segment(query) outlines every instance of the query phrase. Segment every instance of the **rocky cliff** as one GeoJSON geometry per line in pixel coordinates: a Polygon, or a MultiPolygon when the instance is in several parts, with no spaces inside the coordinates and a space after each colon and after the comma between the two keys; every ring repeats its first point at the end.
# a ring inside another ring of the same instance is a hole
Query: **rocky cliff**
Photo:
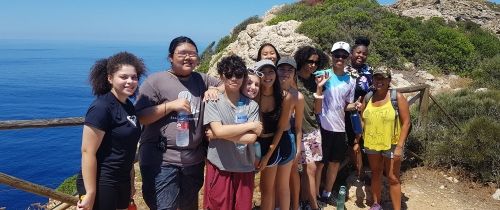
{"type": "Polygon", "coordinates": [[[414,17],[421,17],[425,19],[428,19],[432,17],[441,17],[448,21],[471,21],[479,25],[483,28],[491,31],[500,37],[500,7],[493,3],[488,3],[484,0],[398,0],[395,4],[388,7],[392,12],[403,16],[414,17]]]}

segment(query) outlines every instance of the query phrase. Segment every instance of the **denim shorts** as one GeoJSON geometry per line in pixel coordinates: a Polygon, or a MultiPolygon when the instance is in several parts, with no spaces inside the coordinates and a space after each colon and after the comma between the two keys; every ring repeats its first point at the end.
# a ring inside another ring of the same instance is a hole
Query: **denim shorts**
{"type": "Polygon", "coordinates": [[[394,157],[394,152],[397,145],[395,144],[390,146],[392,147],[391,148],[387,150],[378,151],[376,150],[371,150],[367,148],[364,149],[364,152],[369,155],[376,155],[378,154],[391,159],[394,157]]]}
{"type": "Polygon", "coordinates": [[[142,188],[144,200],[150,209],[154,210],[158,209],[159,210],[192,209],[198,209],[198,193],[203,184],[204,174],[204,162],[191,166],[183,167],[171,165],[154,166],[146,165],[141,165],[141,171],[143,184],[142,188]]]}

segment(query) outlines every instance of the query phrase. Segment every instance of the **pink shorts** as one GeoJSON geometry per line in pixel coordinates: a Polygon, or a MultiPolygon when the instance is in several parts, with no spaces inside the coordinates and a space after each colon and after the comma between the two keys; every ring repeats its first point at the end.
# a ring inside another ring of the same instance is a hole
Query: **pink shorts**
{"type": "Polygon", "coordinates": [[[229,172],[220,170],[214,165],[207,160],[206,168],[203,209],[212,210],[231,210],[235,209],[242,210],[252,210],[252,203],[254,184],[254,172],[229,172]]]}
{"type": "Polygon", "coordinates": [[[323,157],[322,148],[322,142],[320,130],[319,129],[308,133],[304,133],[303,136],[301,143],[301,156],[299,162],[299,164],[307,164],[316,162],[321,161],[323,157]]]}

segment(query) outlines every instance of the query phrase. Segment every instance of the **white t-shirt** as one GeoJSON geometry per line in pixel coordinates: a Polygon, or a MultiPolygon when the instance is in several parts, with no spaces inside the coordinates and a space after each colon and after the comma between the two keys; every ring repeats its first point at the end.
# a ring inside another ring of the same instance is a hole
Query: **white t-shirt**
{"type": "Polygon", "coordinates": [[[326,130],[336,132],[345,132],[345,109],[346,105],[354,101],[354,95],[356,83],[356,80],[346,73],[342,76],[338,76],[334,74],[332,69],[324,70],[329,72],[330,78],[325,84],[323,94],[324,97],[322,105],[322,111],[320,115],[321,127],[326,130]]]}

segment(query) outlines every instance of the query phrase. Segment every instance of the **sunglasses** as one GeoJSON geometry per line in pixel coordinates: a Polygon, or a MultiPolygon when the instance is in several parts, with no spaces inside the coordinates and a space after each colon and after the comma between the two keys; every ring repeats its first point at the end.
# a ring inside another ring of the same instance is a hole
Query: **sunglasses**
{"type": "Polygon", "coordinates": [[[334,53],[332,54],[334,58],[339,59],[339,58],[346,59],[350,56],[348,54],[340,53],[334,53]]]}
{"type": "Polygon", "coordinates": [[[308,64],[314,64],[318,66],[320,62],[318,61],[310,60],[306,60],[305,63],[308,64]]]}
{"type": "Polygon", "coordinates": [[[234,77],[233,76],[237,79],[241,79],[245,76],[245,72],[244,71],[236,70],[237,71],[232,71],[224,72],[223,74],[226,79],[230,79],[234,77]]]}
{"type": "Polygon", "coordinates": [[[248,73],[254,75],[258,76],[258,77],[262,78],[264,75],[262,72],[254,70],[255,69],[247,69],[248,73]]]}

